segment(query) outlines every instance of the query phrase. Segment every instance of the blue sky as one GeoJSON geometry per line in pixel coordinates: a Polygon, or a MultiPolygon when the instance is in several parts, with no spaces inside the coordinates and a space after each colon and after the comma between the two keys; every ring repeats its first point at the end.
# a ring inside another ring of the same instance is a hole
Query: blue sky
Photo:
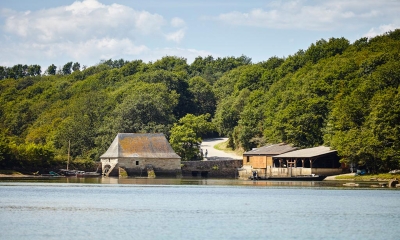
{"type": "Polygon", "coordinates": [[[219,57],[247,55],[255,63],[264,61],[273,56],[286,57],[295,53],[300,49],[306,49],[318,40],[344,37],[352,42],[362,37],[372,37],[400,27],[400,0],[365,0],[361,1],[343,0],[318,1],[296,0],[291,1],[233,0],[203,0],[199,1],[167,0],[50,0],[2,0],[0,4],[0,66],[12,66],[16,64],[40,64],[43,71],[51,64],[61,66],[70,61],[78,62],[82,65],[91,66],[105,59],[116,59],[154,61],[168,55],[186,58],[189,64],[198,56],[208,56],[219,57]]]}

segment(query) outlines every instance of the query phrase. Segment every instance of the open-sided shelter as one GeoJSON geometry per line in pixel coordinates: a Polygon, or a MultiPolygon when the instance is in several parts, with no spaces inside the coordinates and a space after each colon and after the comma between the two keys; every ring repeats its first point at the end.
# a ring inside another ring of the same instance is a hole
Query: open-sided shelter
{"type": "Polygon", "coordinates": [[[165,137],[163,133],[118,133],[108,149],[100,158],[102,163],[103,174],[117,175],[119,167],[125,169],[129,177],[130,176],[147,176],[147,170],[152,169],[157,176],[176,176],[181,174],[181,160],[180,156],[176,154],[165,137]]]}
{"type": "Polygon", "coordinates": [[[286,175],[290,174],[291,176],[302,175],[309,175],[313,174],[326,176],[339,174],[343,172],[343,169],[336,151],[331,149],[325,146],[320,146],[318,147],[310,148],[293,151],[274,156],[273,159],[274,166],[280,169],[274,173],[277,175],[286,175]]]}

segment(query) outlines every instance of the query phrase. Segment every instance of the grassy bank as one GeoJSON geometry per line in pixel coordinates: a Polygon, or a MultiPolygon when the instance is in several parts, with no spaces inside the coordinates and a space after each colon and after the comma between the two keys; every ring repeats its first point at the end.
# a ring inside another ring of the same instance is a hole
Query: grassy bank
{"type": "Polygon", "coordinates": [[[385,181],[396,178],[399,179],[400,179],[400,174],[396,174],[385,173],[381,174],[374,174],[356,175],[352,175],[348,174],[344,175],[336,176],[335,180],[345,180],[364,181],[385,181]]]}
{"type": "Polygon", "coordinates": [[[219,143],[214,146],[215,149],[229,153],[233,153],[238,155],[240,155],[238,156],[243,155],[243,150],[233,150],[232,148],[228,147],[228,141],[223,142],[219,143]]]}
{"type": "Polygon", "coordinates": [[[0,170],[0,175],[15,176],[22,176],[25,175],[21,173],[13,170],[0,170]]]}

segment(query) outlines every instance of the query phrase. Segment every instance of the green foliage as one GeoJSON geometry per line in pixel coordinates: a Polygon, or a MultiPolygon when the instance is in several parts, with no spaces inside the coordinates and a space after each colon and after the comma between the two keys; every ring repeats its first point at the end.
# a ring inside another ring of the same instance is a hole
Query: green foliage
{"type": "Polygon", "coordinates": [[[6,67],[0,66],[0,80],[6,79],[8,78],[17,79],[15,80],[20,79],[25,77],[29,77],[40,76],[41,74],[41,67],[38,65],[26,65],[18,64],[11,67],[6,67]]]}
{"type": "Polygon", "coordinates": [[[166,56],[152,64],[151,68],[155,70],[162,70],[174,72],[180,72],[182,71],[187,72],[189,67],[186,62],[186,60],[185,58],[181,58],[170,56],[166,56]]]}
{"type": "Polygon", "coordinates": [[[42,77],[39,65],[26,65],[18,64],[12,67],[0,67],[0,167],[41,167],[66,163],[67,142],[71,139],[71,156],[78,166],[90,166],[107,148],[118,132],[161,132],[169,136],[171,144],[184,160],[198,159],[200,140],[216,131],[222,136],[229,137],[228,145],[235,150],[247,150],[269,143],[287,142],[301,148],[322,145],[330,146],[338,151],[343,163],[363,165],[372,172],[382,172],[400,167],[399,119],[400,57],[400,29],[370,39],[362,38],[351,44],[344,38],[321,39],[310,45],[309,49],[301,50],[285,58],[272,57],[254,65],[247,56],[216,58],[209,56],[196,58],[190,66],[184,58],[167,56],[153,63],[145,63],[141,60],[105,60],[94,66],[81,68],[78,62],[69,62],[59,69],[52,63],[42,77]]]}
{"type": "Polygon", "coordinates": [[[187,114],[184,118],[179,119],[178,124],[182,125],[187,126],[192,129],[195,133],[197,137],[203,137],[207,135],[209,133],[215,131],[215,127],[213,123],[211,122],[210,121],[210,114],[207,114],[209,113],[197,116],[191,114],[187,114]]]}
{"type": "Polygon", "coordinates": [[[219,58],[215,59],[211,56],[208,56],[204,58],[199,56],[194,61],[190,66],[189,71],[192,77],[195,76],[200,76],[207,80],[212,86],[215,81],[225,73],[238,67],[251,64],[251,59],[246,56],[242,55],[242,56],[238,58],[232,57],[219,58]]]}
{"type": "MultiPolygon", "coordinates": [[[[224,136],[228,136],[231,138],[235,127],[237,125],[240,118],[240,114],[243,110],[247,102],[248,97],[251,92],[247,89],[243,89],[236,97],[232,96],[221,101],[221,102],[217,107],[216,113],[214,118],[214,122],[216,126],[219,133],[224,136]]],[[[230,146],[232,148],[232,138],[230,146]]]]}
{"type": "Polygon", "coordinates": [[[50,75],[55,75],[57,70],[57,67],[53,64],[52,64],[47,68],[46,73],[50,75]]]}
{"type": "Polygon", "coordinates": [[[171,146],[177,154],[181,157],[182,161],[187,161],[195,159],[199,154],[199,150],[201,142],[201,138],[197,136],[193,129],[188,126],[182,125],[175,125],[171,130],[171,134],[169,142],[170,142],[171,146]]]}
{"type": "Polygon", "coordinates": [[[80,71],[80,64],[77,62],[76,62],[72,65],[72,69],[74,72],[79,71],[80,71]]]}
{"type": "Polygon", "coordinates": [[[46,145],[39,145],[32,143],[28,143],[26,144],[22,144],[17,147],[18,152],[17,156],[17,160],[25,166],[27,166],[33,168],[47,167],[51,166],[55,155],[54,150],[52,146],[46,145]]]}
{"type": "Polygon", "coordinates": [[[171,130],[170,140],[169,141],[172,147],[179,156],[185,161],[194,160],[200,157],[200,145],[202,140],[202,136],[204,136],[211,132],[215,131],[215,127],[213,123],[209,121],[210,117],[210,114],[206,114],[198,116],[188,114],[177,122],[179,123],[175,123],[171,130]]]}
{"type": "Polygon", "coordinates": [[[71,73],[73,62],[70,62],[66,63],[63,67],[62,72],[64,75],[68,75],[71,74],[71,73]]]}
{"type": "Polygon", "coordinates": [[[260,90],[258,90],[250,93],[247,103],[244,107],[240,114],[240,119],[236,127],[234,128],[232,137],[237,148],[242,149],[246,151],[251,149],[255,147],[259,147],[266,143],[263,140],[263,128],[262,123],[263,117],[263,111],[264,103],[265,99],[263,98],[264,92],[260,90]]]}
{"type": "Polygon", "coordinates": [[[215,111],[216,105],[216,101],[214,93],[212,90],[212,86],[203,78],[199,76],[192,78],[189,81],[189,89],[188,89],[191,93],[193,97],[193,105],[195,108],[194,113],[198,115],[210,113],[213,114],[215,111]]]}

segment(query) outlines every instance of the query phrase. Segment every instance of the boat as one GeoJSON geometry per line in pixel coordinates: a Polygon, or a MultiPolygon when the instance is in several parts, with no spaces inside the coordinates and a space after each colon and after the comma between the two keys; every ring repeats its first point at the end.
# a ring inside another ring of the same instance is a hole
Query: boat
{"type": "Polygon", "coordinates": [[[77,171],[76,176],[79,177],[100,177],[101,175],[101,173],[96,172],[98,171],[93,172],[77,171]]]}
{"type": "Polygon", "coordinates": [[[69,170],[70,154],[70,141],[68,141],[68,156],[66,169],[60,169],[58,173],[58,174],[68,177],[72,176],[76,176],[76,172],[78,171],[73,170],[69,170]]]}
{"type": "Polygon", "coordinates": [[[39,176],[46,177],[64,177],[64,176],[57,173],[53,171],[51,171],[47,174],[42,174],[39,176]]]}
{"type": "Polygon", "coordinates": [[[343,184],[343,186],[352,187],[357,187],[360,185],[357,183],[350,182],[352,183],[347,183],[343,184]]]}
{"type": "Polygon", "coordinates": [[[59,174],[67,177],[74,176],[75,176],[77,175],[77,171],[76,170],[60,169],[59,172],[59,174]]]}
{"type": "Polygon", "coordinates": [[[257,176],[255,177],[251,176],[250,179],[253,180],[257,180],[276,181],[321,181],[325,179],[327,177],[325,176],[318,175],[314,174],[310,174],[312,175],[307,175],[289,176],[273,176],[261,177],[257,176]]]}

